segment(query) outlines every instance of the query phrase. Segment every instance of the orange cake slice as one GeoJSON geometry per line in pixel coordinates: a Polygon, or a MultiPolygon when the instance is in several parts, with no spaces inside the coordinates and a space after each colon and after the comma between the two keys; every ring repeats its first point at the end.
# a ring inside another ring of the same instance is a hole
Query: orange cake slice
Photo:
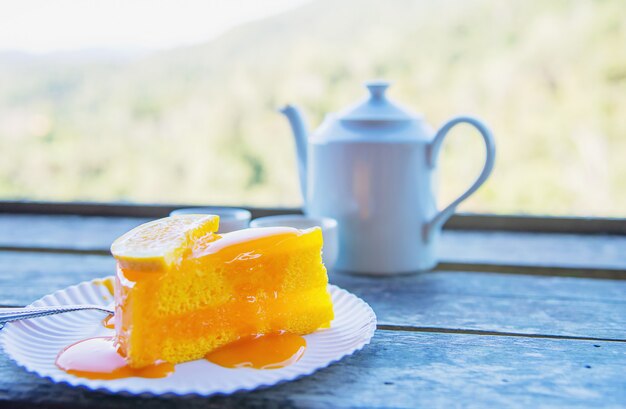
{"type": "Polygon", "coordinates": [[[112,252],[118,262],[115,284],[115,326],[119,350],[133,367],[141,367],[161,361],[177,363],[201,358],[214,349],[242,338],[262,334],[285,332],[303,335],[328,326],[333,317],[333,306],[327,289],[328,277],[321,258],[322,234],[319,228],[300,230],[286,227],[247,229],[225,234],[216,234],[219,219],[215,216],[199,215],[182,215],[162,219],[137,227],[114,242],[112,252]]]}

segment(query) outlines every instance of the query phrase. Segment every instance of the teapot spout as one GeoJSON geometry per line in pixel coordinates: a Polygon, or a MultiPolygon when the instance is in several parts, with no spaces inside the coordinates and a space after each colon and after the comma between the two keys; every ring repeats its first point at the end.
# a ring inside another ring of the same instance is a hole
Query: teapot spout
{"type": "Polygon", "coordinates": [[[279,111],[286,116],[290,124],[295,140],[300,184],[303,201],[306,208],[306,199],[307,161],[307,155],[308,133],[305,119],[300,110],[296,107],[292,105],[287,105],[279,111]]]}

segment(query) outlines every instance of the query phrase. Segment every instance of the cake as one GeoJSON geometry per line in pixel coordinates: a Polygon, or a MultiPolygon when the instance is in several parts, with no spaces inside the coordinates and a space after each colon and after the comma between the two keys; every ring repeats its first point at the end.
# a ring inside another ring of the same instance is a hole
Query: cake
{"type": "Polygon", "coordinates": [[[115,241],[111,249],[117,263],[115,286],[115,326],[118,349],[132,367],[138,368],[160,362],[178,363],[203,358],[207,353],[232,342],[251,336],[284,332],[303,335],[328,326],[333,318],[333,306],[327,289],[328,277],[321,258],[322,234],[319,228],[301,230],[285,227],[248,229],[217,235],[219,220],[217,216],[203,215],[180,215],[157,220],[137,227],[115,241]]]}

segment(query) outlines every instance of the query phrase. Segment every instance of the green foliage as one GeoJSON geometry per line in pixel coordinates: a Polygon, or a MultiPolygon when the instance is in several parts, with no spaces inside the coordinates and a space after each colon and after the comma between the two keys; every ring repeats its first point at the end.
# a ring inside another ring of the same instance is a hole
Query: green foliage
{"type": "MultiPolygon", "coordinates": [[[[520,1],[470,0],[423,1],[319,0],[294,11],[238,28],[207,44],[170,50],[126,60],[62,55],[35,57],[0,54],[0,198],[266,205],[298,205],[300,201],[293,144],[286,122],[275,110],[286,102],[298,103],[306,110],[312,124],[318,124],[325,113],[339,110],[364,95],[361,82],[381,76],[394,81],[390,95],[423,114],[435,128],[456,113],[470,113],[483,118],[492,128],[498,143],[498,158],[493,176],[482,189],[462,206],[462,210],[476,212],[567,214],[626,216],[626,11],[623,0],[520,1]]],[[[479,171],[483,153],[477,136],[467,129],[459,129],[443,146],[439,193],[442,206],[458,195],[479,171]]]]}

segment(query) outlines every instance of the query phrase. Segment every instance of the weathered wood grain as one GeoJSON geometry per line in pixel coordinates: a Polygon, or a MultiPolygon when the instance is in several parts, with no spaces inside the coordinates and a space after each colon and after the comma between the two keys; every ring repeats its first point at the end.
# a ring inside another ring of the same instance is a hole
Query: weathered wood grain
{"type": "MultiPolygon", "coordinates": [[[[479,214],[472,213],[456,213],[445,223],[444,228],[459,230],[486,230],[540,232],[593,234],[626,234],[626,218],[575,217],[519,214],[513,215],[479,214]]],[[[127,217],[148,217],[153,218],[164,217],[176,208],[193,206],[188,204],[158,204],[74,202],[0,201],[0,213],[42,214],[127,217]]],[[[247,207],[252,213],[253,217],[259,217],[278,214],[295,214],[303,212],[301,208],[263,208],[247,207]]]]}
{"type": "Polygon", "coordinates": [[[84,216],[0,215],[0,247],[24,247],[80,250],[93,251],[108,251],[112,242],[123,233],[149,220],[137,218],[84,216]]]}
{"type": "Polygon", "coordinates": [[[444,224],[444,228],[456,230],[486,230],[528,232],[588,234],[613,234],[622,235],[626,234],[626,218],[610,218],[570,216],[532,215],[524,214],[504,215],[467,213],[455,214],[444,224]]]}
{"type": "Polygon", "coordinates": [[[528,334],[545,334],[603,338],[626,339],[626,281],[604,281],[563,277],[543,277],[454,272],[433,272],[410,276],[379,279],[333,274],[331,280],[366,300],[379,315],[381,324],[508,332],[528,334]]]}
{"type": "MultiPolygon", "coordinates": [[[[506,272],[512,272],[516,266],[527,268],[548,269],[552,268],[565,269],[615,270],[613,277],[620,278],[626,274],[626,236],[614,236],[482,231],[458,231],[450,230],[443,233],[439,253],[440,258],[445,265],[459,267],[476,265],[483,266],[490,271],[497,271],[499,266],[506,266],[506,272]]],[[[11,249],[47,249],[83,251],[103,254],[107,252],[113,240],[130,229],[148,220],[144,219],[123,217],[16,215],[0,214],[0,248],[11,249]]]]}
{"type": "Polygon", "coordinates": [[[0,252],[0,306],[19,306],[28,304],[48,293],[56,291],[80,282],[114,274],[115,265],[114,258],[108,256],[52,254],[0,252]]]}
{"type": "MultiPolygon", "coordinates": [[[[176,204],[158,204],[116,203],[106,202],[102,203],[94,202],[61,202],[11,201],[1,200],[0,205],[0,213],[12,213],[42,215],[42,214],[59,215],[99,216],[112,217],[125,217],[158,218],[167,216],[172,211],[176,209],[198,206],[212,206],[210,205],[176,204]]],[[[261,217],[282,214],[301,214],[302,210],[298,208],[280,208],[276,207],[270,208],[244,206],[251,212],[253,217],[261,217]]],[[[221,207],[230,207],[217,205],[221,207]]]]}
{"type": "Polygon", "coordinates": [[[440,258],[445,262],[493,265],[512,265],[544,267],[606,269],[626,270],[626,236],[609,236],[512,232],[448,231],[443,233],[440,249],[440,258]]]}
{"type": "MultiPolygon", "coordinates": [[[[623,373],[626,356],[626,281],[440,271],[427,273],[383,279],[331,273],[331,281],[366,299],[376,311],[382,328],[364,351],[308,378],[254,393],[242,393],[229,397],[169,399],[112,396],[54,384],[21,370],[0,353],[0,407],[144,407],[148,408],[189,407],[403,407],[460,406],[595,406],[626,407],[626,382],[623,373]],[[609,339],[615,342],[535,338],[539,336],[609,339]],[[480,331],[512,335],[508,336],[476,335],[480,331]]],[[[23,305],[48,293],[85,280],[112,274],[114,263],[111,257],[86,253],[104,254],[115,237],[146,219],[108,217],[0,215],[0,248],[17,248],[22,252],[0,251],[0,305],[23,305]],[[67,252],[63,254],[28,252],[29,248],[67,252]]],[[[446,231],[442,240],[441,257],[448,265],[515,272],[533,269],[549,274],[553,270],[582,271],[588,269],[619,274],[626,272],[626,237],[498,232],[446,231]]]]}
{"type": "MultiPolygon", "coordinates": [[[[381,325],[475,330],[614,339],[626,339],[626,281],[620,281],[475,273],[451,272],[440,271],[384,279],[331,273],[331,281],[363,298],[375,309],[381,325]]],[[[24,305],[48,293],[82,281],[110,275],[114,268],[113,258],[105,256],[0,252],[0,305],[24,305]]]]}
{"type": "Polygon", "coordinates": [[[7,359],[5,355],[0,356],[0,406],[7,406],[10,401],[15,408],[26,403],[30,406],[86,408],[166,408],[183,406],[192,408],[295,407],[391,407],[401,408],[474,406],[479,407],[524,407],[537,406],[570,407],[614,407],[626,405],[626,379],[623,375],[623,364],[626,360],[626,343],[512,338],[508,337],[378,331],[371,345],[354,355],[309,377],[252,393],[241,393],[228,397],[198,398],[144,398],[115,396],[58,385],[26,372],[7,359]]]}

